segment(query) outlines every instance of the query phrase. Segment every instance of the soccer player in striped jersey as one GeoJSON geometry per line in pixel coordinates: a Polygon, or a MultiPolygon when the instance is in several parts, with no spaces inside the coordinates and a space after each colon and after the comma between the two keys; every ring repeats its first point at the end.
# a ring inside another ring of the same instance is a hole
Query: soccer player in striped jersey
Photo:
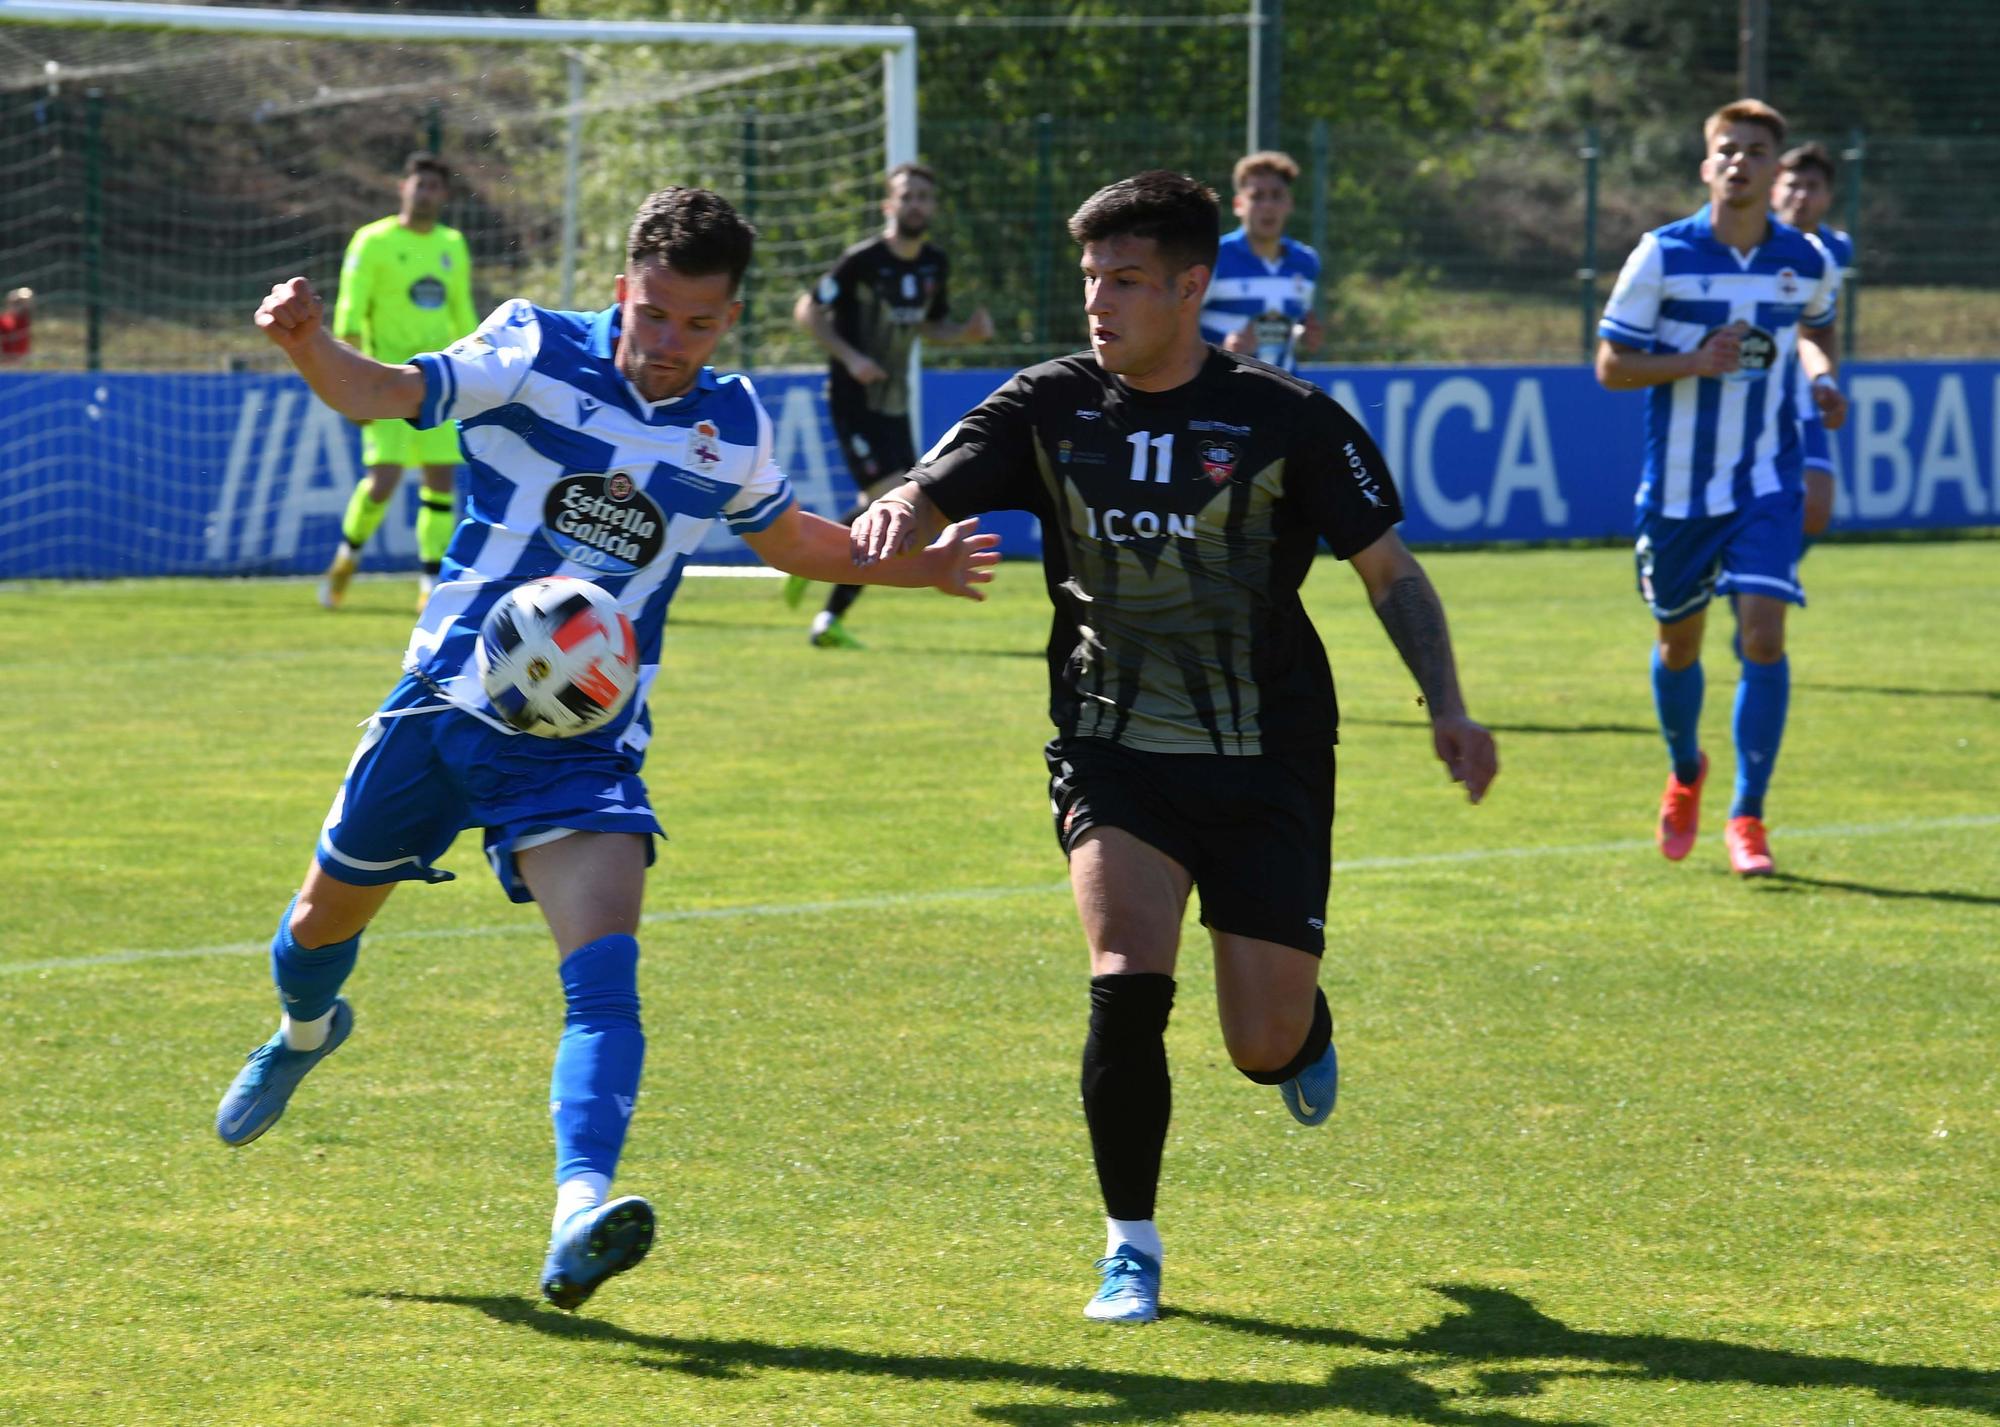
{"type": "Polygon", "coordinates": [[[1611,390],[1646,390],[1645,457],[1638,490],[1636,556],[1639,588],[1658,623],[1651,680],[1671,763],[1656,836],[1669,860],[1686,858],[1697,837],[1699,800],[1709,762],[1698,741],[1704,682],[1700,657],[1707,605],[1716,593],[1737,596],[1741,669],[1733,716],[1737,782],[1725,839],[1732,870],[1746,876],[1772,872],[1763,804],[1784,729],[1790,688],[1784,638],[1786,607],[1806,603],[1797,569],[1802,539],[1802,389],[1828,420],[1839,421],[1846,408],[1835,384],[1838,271],[1824,246],[1771,216],[1769,204],[1786,126],[1778,111],[1752,98],[1721,107],[1705,121],[1702,173],[1711,201],[1693,216],[1646,234],[1624,266],[1600,324],[1596,375],[1611,390]]]}
{"type": "Polygon", "coordinates": [[[1260,151],[1241,158],[1233,168],[1233,211],[1241,226],[1221,238],[1214,270],[1200,315],[1203,337],[1229,351],[1247,355],[1296,373],[1299,355],[1312,353],[1320,343],[1321,329],[1314,307],[1321,263],[1313,248],[1285,235],[1283,229],[1293,210],[1293,187],[1300,169],[1283,151],[1260,151]]]}
{"type": "MultiPolygon", "coordinates": [[[[1834,158],[1823,145],[1814,141],[1788,150],[1780,159],[1780,173],[1774,188],[1774,210],[1783,221],[1818,240],[1828,250],[1846,283],[1854,267],[1854,244],[1850,235],[1823,223],[1833,201],[1836,170],[1834,158]]],[[[1834,483],[1827,431],[1839,429],[1840,421],[1823,421],[1816,404],[1802,403],[1804,456],[1804,533],[1809,537],[1821,535],[1830,523],[1834,504],[1834,483]]]]}
{"type": "Polygon", "coordinates": [[[451,347],[392,365],[372,360],[328,334],[321,301],[303,277],[276,286],[255,319],[326,403],[351,418],[407,420],[424,430],[459,421],[469,470],[467,510],[404,659],[404,676],[367,724],[301,887],[276,928],[271,959],[283,1009],[280,1030],[253,1053],[218,1105],[216,1131],[230,1145],[252,1141],[277,1120],[302,1077],[348,1037],[354,1013],[338,991],[355,963],[360,935],[399,882],[449,880],[436,864],[462,829],[481,826],[491,869],[513,901],[538,903],[556,944],[567,1013],[549,1093],[557,1151],[556,1210],[540,1288],[565,1310],[646,1255],[654,1219],[645,1199],[607,1196],[639,1088],[643,1048],[636,975],[641,898],[659,827],[639,773],[652,728],[645,696],[659,665],[664,617],[687,561],[718,517],[775,568],[821,580],[858,579],[980,598],[995,540],[965,521],[912,557],[857,572],[844,527],[801,511],[772,456],[772,422],[746,379],[705,365],[742,310],[737,295],[755,233],[721,197],[701,189],[670,188],[640,206],[609,309],[556,313],[516,298],[451,347]],[[520,583],[554,574],[590,579],[614,595],[636,629],[642,672],[639,695],[602,729],[561,741],[518,734],[485,700],[473,657],[484,614],[520,583]]]}

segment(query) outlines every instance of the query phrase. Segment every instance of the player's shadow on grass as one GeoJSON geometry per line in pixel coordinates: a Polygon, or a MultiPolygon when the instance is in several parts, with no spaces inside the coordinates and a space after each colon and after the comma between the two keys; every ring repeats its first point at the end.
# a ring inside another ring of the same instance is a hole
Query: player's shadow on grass
{"type": "MultiPolygon", "coordinates": [[[[561,1315],[525,1297],[394,1293],[383,1297],[472,1308],[496,1320],[560,1338],[630,1345],[660,1356],[641,1365],[701,1378],[734,1379],[762,1369],[1014,1387],[1094,1399],[1083,1404],[1007,1403],[975,1407],[978,1417],[1016,1427],[1090,1427],[1094,1424],[1179,1422],[1190,1417],[1302,1417],[1339,1408],[1384,1419],[1458,1427],[1598,1427],[1578,1420],[1517,1416],[1494,1400],[1539,1396],[1549,1383],[1572,1378],[1622,1378],[1638,1383],[1682,1383],[1863,1390],[1891,1402],[2000,1416],[2000,1371],[1877,1362],[1846,1356],[1822,1356],[1701,1338],[1578,1330],[1544,1314],[1519,1293],[1475,1285],[1447,1284],[1433,1288],[1461,1307],[1431,1325],[1394,1338],[1217,1313],[1167,1309],[1166,1317],[1254,1335],[1393,1356],[1397,1361],[1341,1364],[1317,1382],[1202,1376],[1025,1362],[977,1356],[874,1352],[824,1345],[783,1345],[750,1339],[640,1333],[596,1320],[561,1315]],[[1475,1367],[1474,1388],[1439,1388],[1418,1375],[1424,1369],[1475,1367]]],[[[1096,1330],[1077,1326],[1102,1344],[1101,1360],[1116,1362],[1117,1334],[1136,1330],[1096,1330]]]]}
{"type": "Polygon", "coordinates": [[[1900,888],[1868,884],[1839,879],[1807,876],[1783,871],[1776,871],[1768,875],[1764,882],[1774,890],[1783,891],[1796,887],[1811,887],[1850,892],[1878,898],[1902,900],[1928,900],[1967,905],[2000,907],[2000,895],[1944,889],[1900,888]]]}
{"type": "MultiPolygon", "coordinates": [[[[1335,1368],[1322,1382],[1199,1376],[1014,1361],[978,1356],[865,1351],[834,1346],[635,1332],[597,1320],[562,1315],[524,1296],[388,1293],[362,1296],[468,1307],[497,1320],[562,1339],[630,1346],[657,1355],[636,1365],[704,1379],[733,1380],[766,1370],[1029,1389],[1093,1399],[1082,1403],[999,1403],[974,1406],[977,1418],[1016,1427],[1094,1427],[1098,1424],[1173,1424],[1191,1417],[1303,1417],[1339,1409],[1438,1427],[1602,1427],[1592,1422],[1544,1417],[1529,1419],[1473,1400],[1491,1394],[1436,1388],[1400,1365],[1359,1364],[1335,1368]]],[[[1092,1328],[1078,1320],[1077,1332],[1101,1342],[1103,1360],[1118,1359],[1117,1334],[1134,1330],[1092,1328]]],[[[1503,1395],[1523,1395],[1513,1383],[1503,1395]]]]}
{"type": "MultiPolygon", "coordinates": [[[[1617,723],[1545,724],[1541,723],[1484,723],[1484,727],[1495,733],[1562,735],[1589,735],[1602,734],[1659,736],[1658,726],[1617,723]]],[[[1342,715],[1342,726],[1354,725],[1406,729],[1429,729],[1429,720],[1408,718],[1373,718],[1342,715]]]]}
{"type": "Polygon", "coordinates": [[[1436,1284],[1432,1289],[1461,1307],[1434,1323],[1396,1338],[1270,1322],[1220,1313],[1188,1312],[1174,1315],[1252,1334],[1402,1355],[1420,1355],[1441,1364],[1484,1367],[1478,1380],[1496,1395],[1537,1394],[1543,1382],[1572,1376],[1628,1376],[1639,1382],[1865,1390],[1884,1400],[1913,1406],[1947,1408],[2000,1418],[2000,1370],[1879,1362],[1843,1355],[1817,1355],[1711,1339],[1644,1333],[1606,1333],[1571,1327],[1547,1315],[1517,1292],[1470,1284],[1436,1284]],[[1579,1369],[1546,1367],[1553,1358],[1593,1365],[1579,1369]],[[1526,1361],[1537,1366],[1517,1370],[1507,1365],[1526,1361]]]}
{"type": "Polygon", "coordinates": [[[1989,701],[2000,701],[2000,689],[1943,689],[1798,681],[1793,684],[1797,689],[1830,692],[1869,694],[1908,698],[1963,699],[1989,701]]]}

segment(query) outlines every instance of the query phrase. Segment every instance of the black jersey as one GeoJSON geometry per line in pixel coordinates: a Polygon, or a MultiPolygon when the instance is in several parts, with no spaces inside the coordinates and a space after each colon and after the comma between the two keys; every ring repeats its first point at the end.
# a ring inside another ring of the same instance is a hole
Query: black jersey
{"type": "Polygon", "coordinates": [[[1056,610],[1050,639],[1051,715],[1063,737],[1105,738],[1135,748],[1172,752],[1249,754],[1334,741],[1338,717],[1331,671],[1298,594],[1321,538],[1342,559],[1360,552],[1401,520],[1400,500],[1375,443],[1351,415],[1312,384],[1250,359],[1213,349],[1197,378],[1175,390],[1152,394],[1127,388],[1086,352],[1024,370],[963,419],[912,476],[952,520],[996,509],[1025,509],[1041,519],[1046,583],[1056,610]]]}
{"type": "Polygon", "coordinates": [[[910,408],[907,378],[910,350],[924,322],[942,320],[948,312],[948,265],[944,252],[926,242],[913,259],[899,258],[885,237],[878,236],[847,249],[814,290],[818,303],[831,309],[834,329],[839,336],[884,368],[887,380],[865,386],[854,379],[837,359],[830,363],[829,404],[836,414],[865,410],[901,416],[910,408]]]}

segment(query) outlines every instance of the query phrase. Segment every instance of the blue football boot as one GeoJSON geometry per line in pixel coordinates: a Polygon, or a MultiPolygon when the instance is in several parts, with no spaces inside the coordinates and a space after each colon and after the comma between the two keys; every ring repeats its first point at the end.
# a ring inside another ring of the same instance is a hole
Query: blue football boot
{"type": "Polygon", "coordinates": [[[1097,1260],[1094,1265],[1102,1274],[1101,1290],[1085,1305],[1085,1316],[1094,1320],[1135,1324],[1153,1322],[1158,1318],[1161,1277],[1161,1263],[1130,1245],[1121,1243],[1107,1257],[1097,1260]]]}
{"type": "Polygon", "coordinates": [[[560,1309],[575,1310],[606,1280],[641,1263],[651,1248],[655,1230],[655,1215],[648,1201],[636,1196],[624,1196],[573,1214],[553,1237],[542,1274],[540,1289],[547,1300],[560,1309]]]}
{"type": "Polygon", "coordinates": [[[1338,1060],[1334,1044],[1330,1041],[1321,1058],[1279,1086],[1281,1097],[1295,1119],[1308,1126],[1321,1125],[1334,1110],[1338,1086],[1338,1060]]]}
{"type": "Polygon", "coordinates": [[[296,1052],[285,1047],[282,1030],[252,1052],[218,1104],[215,1123],[217,1134],[230,1145],[244,1145],[260,1136],[280,1119],[294,1090],[309,1071],[344,1042],[352,1030],[355,1015],[343,997],[335,1001],[328,1033],[319,1049],[296,1052]]]}

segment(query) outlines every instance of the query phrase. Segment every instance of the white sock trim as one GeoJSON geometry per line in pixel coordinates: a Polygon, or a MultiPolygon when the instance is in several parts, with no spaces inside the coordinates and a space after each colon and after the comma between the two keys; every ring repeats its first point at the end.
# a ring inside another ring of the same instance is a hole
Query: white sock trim
{"type": "Polygon", "coordinates": [[[1128,1221],[1106,1217],[1107,1239],[1106,1256],[1112,1254],[1121,1245],[1128,1245],[1158,1262],[1164,1257],[1161,1238],[1154,1220],[1128,1221]]]}
{"type": "Polygon", "coordinates": [[[280,1030],[287,1049],[294,1051],[310,1051],[319,1049],[325,1042],[329,1034],[334,1011],[330,1008],[322,1017],[306,1021],[295,1021],[288,1013],[282,1015],[280,1030]]]}
{"type": "Polygon", "coordinates": [[[552,1233],[559,1229],[574,1213],[602,1204],[607,1197],[610,1183],[609,1177],[595,1172],[582,1172],[565,1181],[558,1187],[552,1223],[552,1233]]]}

